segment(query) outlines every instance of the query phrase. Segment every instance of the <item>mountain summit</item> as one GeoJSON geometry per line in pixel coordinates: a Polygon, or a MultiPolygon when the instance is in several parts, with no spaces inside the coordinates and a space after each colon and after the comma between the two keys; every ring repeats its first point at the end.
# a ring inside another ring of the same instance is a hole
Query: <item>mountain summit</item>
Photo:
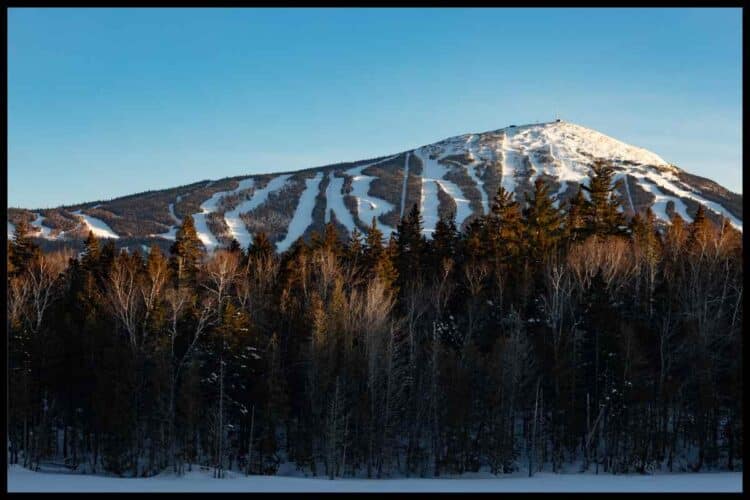
{"type": "Polygon", "coordinates": [[[559,120],[554,122],[507,127],[483,133],[465,134],[403,152],[374,159],[337,164],[284,173],[243,176],[201,182],[165,190],[145,192],[116,199],[42,210],[8,209],[8,233],[10,238],[14,225],[24,219],[35,228],[38,237],[50,243],[78,241],[91,230],[99,237],[117,238],[118,247],[168,243],[175,238],[176,230],[184,216],[192,215],[203,244],[210,250],[229,243],[233,237],[245,248],[256,231],[265,231],[280,252],[287,249],[296,239],[321,231],[326,222],[333,221],[343,236],[356,228],[365,233],[374,217],[387,238],[403,215],[415,202],[421,209],[426,237],[430,237],[441,214],[454,213],[459,228],[489,210],[490,201],[501,185],[521,199],[539,176],[549,183],[561,209],[586,180],[593,161],[608,160],[616,171],[615,186],[623,201],[623,211],[627,217],[651,207],[658,219],[667,224],[675,212],[689,223],[701,204],[710,218],[727,217],[736,228],[742,230],[742,196],[727,190],[711,180],[689,174],[647,150],[627,144],[586,127],[559,120]]]}

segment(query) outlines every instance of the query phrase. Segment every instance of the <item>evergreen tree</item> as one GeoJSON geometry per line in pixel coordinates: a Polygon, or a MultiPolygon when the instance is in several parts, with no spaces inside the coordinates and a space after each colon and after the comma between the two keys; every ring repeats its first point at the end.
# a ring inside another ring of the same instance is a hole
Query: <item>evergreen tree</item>
{"type": "Polygon", "coordinates": [[[355,268],[359,264],[364,254],[364,250],[365,248],[362,241],[363,237],[362,233],[355,227],[352,231],[346,245],[346,258],[355,268]]]}
{"type": "Polygon", "coordinates": [[[591,168],[588,186],[582,186],[590,195],[590,200],[586,205],[584,213],[588,233],[600,236],[605,235],[622,234],[622,228],[625,224],[622,213],[618,210],[621,206],[621,202],[615,192],[613,184],[614,168],[601,160],[596,160],[591,168]]]}
{"type": "Polygon", "coordinates": [[[197,277],[198,270],[204,251],[202,243],[197,234],[193,219],[191,215],[187,215],[184,219],[177,233],[175,241],[170,250],[171,255],[170,262],[178,286],[183,286],[189,284],[194,284],[197,277]]]}
{"type": "Polygon", "coordinates": [[[583,193],[583,186],[579,186],[577,193],[570,201],[566,218],[564,232],[566,240],[570,243],[580,240],[585,234],[586,222],[584,218],[587,205],[587,201],[583,193]]]}
{"type": "Polygon", "coordinates": [[[31,226],[23,220],[15,226],[13,238],[10,242],[9,255],[11,264],[15,275],[21,274],[26,271],[31,261],[39,251],[39,247],[31,240],[31,226]]]}
{"type": "Polygon", "coordinates": [[[399,277],[399,288],[406,284],[407,276],[413,276],[413,274],[421,272],[423,265],[422,260],[425,254],[425,239],[422,234],[423,220],[418,205],[414,204],[406,217],[402,219],[397,228],[396,235],[397,259],[397,269],[399,277]]]}
{"type": "Polygon", "coordinates": [[[236,239],[237,238],[232,238],[228,246],[228,251],[232,253],[241,253],[242,251],[241,245],[239,243],[236,239]]]}
{"type": "Polygon", "coordinates": [[[501,262],[510,263],[522,255],[525,249],[525,223],[519,203],[513,200],[513,194],[505,190],[501,185],[493,200],[489,216],[485,226],[486,231],[485,242],[490,260],[495,262],[496,267],[501,262]]]}
{"type": "Polygon", "coordinates": [[[553,205],[553,201],[549,194],[549,187],[542,179],[537,178],[534,185],[534,191],[532,196],[526,195],[527,206],[525,213],[527,227],[526,231],[530,257],[533,265],[540,265],[543,259],[555,255],[562,231],[562,217],[560,213],[553,205]]]}
{"type": "Polygon", "coordinates": [[[445,259],[453,260],[456,253],[456,249],[458,240],[458,231],[455,224],[454,216],[451,212],[447,218],[441,217],[437,222],[430,247],[433,260],[433,269],[439,269],[445,259]]]}
{"type": "Polygon", "coordinates": [[[706,216],[704,207],[700,204],[693,221],[688,227],[688,233],[686,243],[686,247],[689,252],[700,254],[704,253],[709,241],[713,240],[715,236],[713,233],[715,229],[713,224],[706,216]]]}

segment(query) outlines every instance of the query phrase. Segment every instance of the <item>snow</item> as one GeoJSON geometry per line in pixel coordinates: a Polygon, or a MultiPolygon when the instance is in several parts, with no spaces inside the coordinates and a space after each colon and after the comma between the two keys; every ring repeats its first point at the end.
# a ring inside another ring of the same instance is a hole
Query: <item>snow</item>
{"type": "MultiPolygon", "coordinates": [[[[373,217],[378,217],[389,212],[394,209],[393,205],[387,201],[377,197],[368,194],[370,184],[376,177],[361,174],[363,170],[371,166],[391,160],[399,155],[395,155],[377,161],[349,169],[346,174],[352,177],[352,190],[351,195],[354,196],[357,202],[357,213],[360,220],[363,224],[369,226],[373,217]]],[[[395,230],[386,224],[379,223],[381,230],[386,238],[395,230]]]]}
{"type": "MultiPolygon", "coordinates": [[[[255,190],[250,198],[240,203],[232,210],[225,213],[224,217],[232,235],[243,248],[248,248],[252,241],[252,236],[248,231],[244,222],[239,216],[244,213],[250,212],[267,201],[268,195],[272,192],[278,191],[283,187],[290,176],[289,174],[285,174],[276,177],[270,180],[264,188],[255,190]]],[[[246,186],[252,186],[252,179],[248,179],[246,186]]],[[[234,191],[242,191],[241,187],[234,191]]]]}
{"type": "Polygon", "coordinates": [[[51,229],[43,225],[44,218],[40,213],[35,213],[36,219],[30,224],[35,227],[38,227],[41,232],[40,236],[44,238],[52,238],[51,233],[51,229]]]}
{"type": "Polygon", "coordinates": [[[177,217],[174,211],[175,204],[181,202],[182,195],[178,195],[175,200],[175,202],[169,204],[168,209],[171,216],[175,223],[167,232],[158,234],[153,234],[149,236],[159,237],[170,240],[175,240],[177,232],[179,227],[182,223],[182,220],[177,217]]]}
{"type": "Polygon", "coordinates": [[[80,209],[71,213],[81,218],[84,224],[89,231],[93,232],[96,237],[101,238],[109,238],[118,239],[119,237],[105,222],[99,219],[83,214],[80,209]]]}
{"type": "Polygon", "coordinates": [[[632,213],[635,213],[635,210],[630,191],[629,187],[629,183],[626,175],[621,173],[613,177],[613,181],[616,182],[619,180],[622,180],[627,198],[629,208],[632,213]]]}
{"type": "MultiPolygon", "coordinates": [[[[742,221],[737,218],[733,215],[720,204],[706,199],[693,191],[678,186],[676,177],[665,176],[651,169],[640,169],[640,171],[629,174],[640,179],[639,185],[643,186],[643,184],[646,179],[652,183],[668,190],[683,198],[691,199],[703,205],[704,207],[728,218],[731,224],[737,229],[742,231],[742,221]]],[[[684,207],[684,203],[675,196],[661,195],[675,202],[675,205],[684,207]]],[[[678,213],[688,221],[693,221],[691,218],[678,209],[678,213]]],[[[669,219],[664,220],[669,221],[669,219]]]]}
{"type": "Polygon", "coordinates": [[[305,230],[312,224],[312,214],[315,204],[315,199],[319,191],[319,186],[323,176],[323,172],[318,172],[313,178],[305,180],[306,186],[300,198],[293,217],[289,224],[285,239],[276,244],[278,251],[282,252],[288,249],[291,244],[304,234],[305,230]]]}
{"type": "Polygon", "coordinates": [[[479,135],[472,135],[467,142],[467,146],[469,157],[473,160],[472,163],[466,166],[467,173],[474,181],[481,196],[482,215],[489,213],[489,205],[488,194],[484,186],[484,182],[479,176],[476,169],[481,166],[483,162],[478,156],[476,146],[479,139],[479,135]]]}
{"type": "MultiPolygon", "coordinates": [[[[467,172],[481,188],[480,179],[474,170],[480,162],[493,162],[501,158],[502,185],[507,191],[514,192],[517,186],[516,177],[526,168],[522,160],[527,157],[532,170],[528,175],[531,182],[542,173],[555,178],[561,185],[557,195],[564,193],[570,182],[587,185],[592,159],[600,158],[613,161],[618,171],[615,180],[629,175],[637,183],[656,197],[654,212],[659,217],[669,223],[665,208],[668,201],[673,201],[677,212],[689,222],[693,219],[687,215],[686,206],[678,197],[692,199],[718,214],[726,216],[735,228],[742,231],[742,221],[733,215],[720,204],[702,197],[699,193],[681,183],[676,174],[678,170],[659,156],[647,150],[630,145],[591,129],[568,122],[549,122],[501,129],[480,135],[472,134],[449,138],[432,145],[466,151],[475,162],[467,166],[467,172]],[[539,161],[538,155],[548,157],[547,161],[539,161]],[[677,196],[667,195],[661,189],[669,191],[677,196]]],[[[629,186],[625,182],[625,194],[632,210],[633,205],[629,186]]],[[[480,188],[485,204],[484,190],[480,188]]]]}
{"type": "Polygon", "coordinates": [[[645,190],[654,196],[654,200],[652,204],[652,210],[655,216],[667,222],[671,220],[666,210],[666,207],[669,201],[674,202],[676,212],[689,223],[694,219],[687,214],[687,208],[684,203],[678,198],[666,195],[658,188],[656,184],[649,182],[643,177],[636,177],[638,185],[645,190]]]}
{"type": "Polygon", "coordinates": [[[492,476],[488,474],[472,474],[465,478],[446,478],[430,479],[412,478],[390,479],[336,479],[278,476],[248,476],[228,471],[225,479],[213,479],[211,470],[196,467],[179,478],[170,473],[163,473],[151,478],[121,478],[87,475],[33,472],[16,465],[8,467],[8,492],[208,492],[212,493],[231,492],[318,492],[742,492],[742,473],[688,473],[647,475],[571,474],[538,473],[530,479],[522,473],[503,476],[492,476]]]}
{"type": "Polygon", "coordinates": [[[442,148],[434,145],[422,147],[413,152],[422,161],[422,183],[421,210],[424,222],[423,232],[426,236],[431,238],[439,218],[438,209],[439,205],[438,190],[441,189],[450,196],[456,204],[455,222],[457,227],[460,227],[464,220],[472,214],[469,204],[469,200],[464,196],[459,187],[451,181],[444,179],[449,170],[445,165],[439,162],[442,158],[456,153],[455,148],[451,147],[442,148]]]}
{"type": "Polygon", "coordinates": [[[341,177],[335,177],[332,171],[329,175],[329,182],[326,191],[326,199],[327,203],[325,215],[325,222],[328,223],[331,219],[331,212],[334,213],[338,222],[345,226],[350,233],[355,227],[355,222],[350,212],[344,203],[344,197],[343,190],[345,178],[341,177]]]}
{"type": "MultiPolygon", "coordinates": [[[[211,252],[219,246],[219,243],[215,236],[207,225],[206,218],[210,213],[216,212],[220,201],[223,197],[248,189],[254,184],[254,180],[250,177],[239,182],[236,189],[229,191],[222,191],[214,193],[211,197],[200,205],[201,212],[193,214],[197,234],[207,251],[211,252]]],[[[207,185],[213,184],[213,181],[207,185]]]]}

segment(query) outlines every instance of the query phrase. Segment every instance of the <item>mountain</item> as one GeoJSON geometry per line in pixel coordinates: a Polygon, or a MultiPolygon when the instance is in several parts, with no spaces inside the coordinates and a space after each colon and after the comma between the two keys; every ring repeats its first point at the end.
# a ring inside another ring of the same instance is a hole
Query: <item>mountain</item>
{"type": "Polygon", "coordinates": [[[466,134],[389,156],[282,173],[232,177],[214,181],[208,180],[165,190],[146,192],[110,200],[39,210],[8,208],[8,237],[21,219],[32,224],[40,241],[48,246],[77,246],[90,229],[99,237],[116,238],[117,247],[135,248],[156,243],[168,248],[183,217],[192,213],[202,242],[210,250],[229,243],[232,237],[247,248],[255,231],[264,230],[280,252],[287,249],[299,237],[309,238],[313,231],[321,232],[326,222],[333,221],[343,237],[356,227],[365,233],[374,216],[387,238],[407,209],[418,202],[424,218],[424,233],[429,237],[440,215],[453,212],[460,227],[487,210],[500,184],[522,198],[538,176],[549,182],[561,208],[585,181],[592,163],[599,158],[611,162],[616,171],[615,186],[623,201],[623,210],[628,217],[650,206],[659,219],[667,224],[674,212],[691,222],[699,204],[704,205],[709,216],[718,221],[724,215],[736,228],[742,230],[742,196],[727,190],[711,180],[685,172],[650,151],[630,145],[580,125],[561,121],[508,127],[484,133],[466,134]]]}

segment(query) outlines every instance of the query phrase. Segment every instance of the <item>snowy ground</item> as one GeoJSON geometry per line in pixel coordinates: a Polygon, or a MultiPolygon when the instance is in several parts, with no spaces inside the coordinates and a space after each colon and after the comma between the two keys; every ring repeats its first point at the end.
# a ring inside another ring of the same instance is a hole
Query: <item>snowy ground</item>
{"type": "Polygon", "coordinates": [[[212,479],[210,471],[194,470],[179,478],[167,473],[146,479],[116,478],[98,476],[33,472],[16,465],[8,468],[8,492],[15,492],[382,492],[642,492],[742,492],[742,473],[661,474],[649,475],[567,474],[537,473],[533,478],[517,475],[501,477],[482,475],[469,479],[384,479],[378,480],[356,479],[339,479],[331,481],[326,479],[276,476],[246,476],[233,473],[227,479],[212,479]]]}
{"type": "Polygon", "coordinates": [[[81,210],[71,212],[71,213],[80,217],[87,229],[93,232],[96,237],[101,238],[109,238],[118,239],[119,237],[104,221],[88,215],[83,214],[81,210]]]}

